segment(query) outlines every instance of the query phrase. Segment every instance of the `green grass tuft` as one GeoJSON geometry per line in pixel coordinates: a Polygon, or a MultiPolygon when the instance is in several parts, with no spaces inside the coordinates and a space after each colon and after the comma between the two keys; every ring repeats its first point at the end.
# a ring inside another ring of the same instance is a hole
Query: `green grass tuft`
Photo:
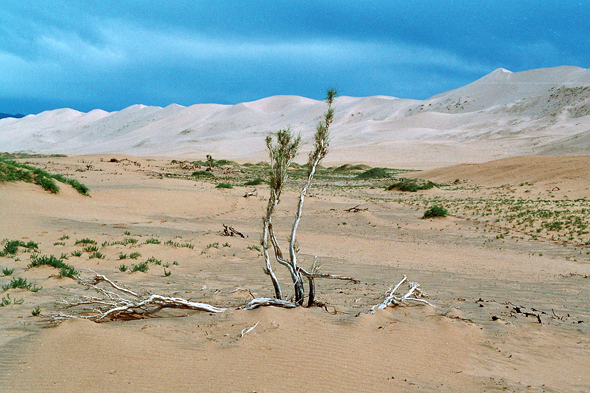
{"type": "Polygon", "coordinates": [[[63,262],[63,260],[52,255],[47,256],[35,256],[31,257],[31,261],[28,266],[29,268],[47,265],[60,269],[59,277],[76,277],[79,273],[74,267],[63,262]]]}
{"type": "Polygon", "coordinates": [[[142,263],[132,265],[132,270],[130,271],[134,272],[138,271],[146,273],[149,269],[149,266],[147,262],[140,262],[142,263]]]}
{"type": "Polygon", "coordinates": [[[233,186],[231,184],[227,183],[220,183],[216,185],[216,188],[225,189],[233,189],[233,186]]]}
{"type": "Polygon", "coordinates": [[[34,292],[36,292],[43,288],[39,287],[38,287],[34,284],[30,283],[24,278],[12,278],[12,279],[9,284],[2,286],[3,291],[6,291],[10,289],[25,289],[34,292]]]}

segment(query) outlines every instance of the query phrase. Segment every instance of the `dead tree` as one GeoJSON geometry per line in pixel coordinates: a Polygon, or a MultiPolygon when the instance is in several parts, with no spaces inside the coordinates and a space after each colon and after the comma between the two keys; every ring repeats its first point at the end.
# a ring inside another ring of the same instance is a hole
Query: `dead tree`
{"type": "Polygon", "coordinates": [[[309,271],[304,269],[299,265],[295,244],[298,227],[301,219],[305,197],[310,187],[318,165],[328,153],[330,135],[329,128],[333,120],[334,111],[332,105],[337,92],[333,89],[329,89],[326,100],[328,108],[322,119],[317,126],[314,138],[314,146],[308,157],[307,174],[307,179],[299,195],[297,209],[289,239],[288,250],[288,256],[285,255],[275,235],[272,223],[272,216],[280,200],[283,188],[287,178],[287,169],[297,154],[301,141],[301,136],[294,136],[289,128],[279,131],[276,135],[276,143],[271,135],[266,138],[266,143],[271,163],[270,176],[270,195],[263,221],[262,247],[266,265],[264,270],[266,274],[270,276],[275,292],[275,298],[283,301],[281,287],[273,271],[270,256],[268,251],[272,245],[276,261],[287,268],[293,282],[295,305],[303,305],[305,296],[303,277],[307,279],[309,284],[308,301],[307,306],[313,305],[315,296],[315,278],[329,278],[356,281],[352,278],[318,273],[318,267],[315,260],[309,271]]]}

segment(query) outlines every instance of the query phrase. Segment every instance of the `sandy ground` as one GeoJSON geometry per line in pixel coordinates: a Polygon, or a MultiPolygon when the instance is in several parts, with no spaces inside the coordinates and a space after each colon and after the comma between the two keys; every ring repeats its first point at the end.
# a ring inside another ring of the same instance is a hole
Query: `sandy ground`
{"type": "MultiPolygon", "coordinates": [[[[590,312],[587,304],[590,294],[588,246],[512,235],[498,241],[493,222],[487,223],[456,212],[445,219],[422,220],[423,207],[402,199],[402,193],[380,189],[315,187],[308,198],[299,234],[300,257],[306,267],[317,256],[323,271],[359,278],[360,284],[324,280],[317,283],[318,298],[326,308],[239,310],[252,296],[271,296],[271,284],[262,271],[263,259],[253,247],[259,243],[261,220],[268,191],[259,186],[259,197],[242,198],[248,188],[216,189],[213,183],[154,177],[165,161],[130,158],[141,166],[102,162],[98,156],[32,159],[52,171],[69,174],[91,187],[91,197],[84,197],[64,185],[59,195],[52,195],[31,184],[0,184],[0,238],[37,241],[42,254],[59,255],[81,249],[74,240],[88,237],[97,241],[105,259],[70,256],[68,262],[79,269],[90,268],[137,291],[171,295],[230,308],[221,314],[181,310],[162,311],[149,318],[98,323],[76,319],[54,326],[44,316],[61,310],[58,300],[91,293],[70,278],[57,278],[56,270],[50,267],[26,268],[31,255],[20,250],[16,258],[0,257],[0,268],[14,268],[13,277],[22,277],[44,288],[37,292],[11,289],[0,294],[24,302],[0,308],[0,390],[8,392],[27,391],[77,392],[81,391],[320,392],[336,391],[409,392],[505,391],[530,392],[584,392],[590,390],[590,312]],[[404,275],[420,284],[436,308],[421,305],[383,309],[372,315],[358,313],[379,302],[387,289],[404,275]],[[151,263],[148,273],[119,272],[118,265],[142,262],[152,256],[169,265],[170,276],[165,276],[163,267],[151,263]],[[223,237],[219,232],[225,222],[246,234],[248,238],[223,237]],[[119,260],[118,253],[141,252],[139,260],[119,260]],[[139,239],[136,245],[104,245],[131,237],[139,239]],[[344,210],[356,205],[369,210],[353,213],[344,210]],[[193,247],[176,247],[164,244],[168,240],[193,247]],[[30,315],[35,306],[41,307],[41,316],[30,315]],[[144,244],[150,238],[160,239],[162,244],[144,244]],[[242,330],[257,325],[242,338],[242,330]]],[[[588,157],[571,158],[565,167],[582,169],[549,174],[547,168],[564,164],[558,158],[545,157],[531,166],[530,158],[470,167],[456,167],[422,174],[438,181],[460,179],[465,188],[424,190],[417,195],[430,198],[484,198],[501,193],[539,198],[551,191],[554,199],[571,200],[588,196],[588,157]],[[522,191],[516,186],[537,175],[522,191]]],[[[286,239],[295,206],[295,192],[289,191],[280,204],[275,223],[280,239],[286,239]]],[[[279,275],[288,293],[288,275],[278,266],[279,275]]],[[[11,278],[0,276],[0,284],[6,285],[11,278]]]]}

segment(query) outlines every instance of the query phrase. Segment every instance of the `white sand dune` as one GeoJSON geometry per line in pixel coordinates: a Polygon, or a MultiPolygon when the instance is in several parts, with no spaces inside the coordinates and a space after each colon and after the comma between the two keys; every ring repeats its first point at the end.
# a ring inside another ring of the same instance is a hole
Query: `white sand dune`
{"type": "MultiPolygon", "coordinates": [[[[588,118],[590,114],[590,70],[565,66],[514,73],[499,69],[466,86],[422,101],[381,96],[356,98],[343,96],[336,99],[331,160],[335,162],[352,160],[373,163],[412,166],[418,168],[468,162],[480,162],[509,156],[538,154],[590,154],[588,118]]],[[[269,133],[288,126],[308,139],[325,108],[323,102],[296,96],[275,96],[256,101],[232,105],[203,104],[186,107],[174,104],[165,108],[134,105],[117,112],[92,111],[86,114],[70,109],[60,109],[18,119],[0,119],[0,151],[25,151],[74,154],[119,153],[146,156],[187,156],[198,157],[208,153],[234,159],[260,159],[264,157],[263,137],[269,133]]]]}

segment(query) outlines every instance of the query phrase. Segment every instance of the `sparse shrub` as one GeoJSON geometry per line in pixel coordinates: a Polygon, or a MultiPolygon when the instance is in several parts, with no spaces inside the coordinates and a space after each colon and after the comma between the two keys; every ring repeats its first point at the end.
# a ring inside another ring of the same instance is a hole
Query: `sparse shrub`
{"type": "Polygon", "coordinates": [[[172,240],[168,240],[163,244],[168,245],[177,248],[185,248],[194,249],[194,245],[190,243],[185,243],[173,242],[172,240]]]}
{"type": "Polygon", "coordinates": [[[56,246],[65,246],[65,243],[63,242],[54,242],[53,245],[56,246]]]}
{"type": "Polygon", "coordinates": [[[43,176],[38,176],[36,182],[39,185],[45,190],[50,192],[53,193],[58,193],[60,189],[55,182],[50,178],[43,176]]]}
{"type": "Polygon", "coordinates": [[[153,257],[148,258],[147,263],[153,263],[157,265],[161,265],[162,263],[162,261],[157,259],[156,258],[152,256],[153,257]]]}
{"type": "Polygon", "coordinates": [[[258,252],[261,252],[261,248],[258,246],[255,245],[251,246],[247,246],[248,250],[254,250],[258,252]]]}
{"type": "Polygon", "coordinates": [[[370,179],[389,178],[390,176],[387,169],[386,168],[382,168],[376,167],[377,168],[372,168],[358,175],[357,178],[363,180],[370,179]]]}
{"type": "Polygon", "coordinates": [[[168,270],[167,272],[166,268],[164,268],[164,275],[167,277],[171,275],[171,271],[168,270]]]}
{"type": "Polygon", "coordinates": [[[233,186],[231,184],[227,183],[220,183],[216,185],[216,188],[225,189],[233,189],[233,186]]]}
{"type": "Polygon", "coordinates": [[[52,255],[47,256],[35,256],[31,258],[31,262],[28,266],[29,268],[41,266],[46,265],[54,267],[60,269],[59,277],[76,277],[79,273],[74,267],[63,262],[63,260],[52,255]]]}
{"type": "Polygon", "coordinates": [[[0,256],[11,255],[15,255],[18,251],[18,247],[22,247],[29,251],[34,251],[38,249],[38,243],[34,242],[35,241],[30,241],[26,243],[22,241],[18,240],[6,240],[5,246],[3,251],[0,256]]]}
{"type": "Polygon", "coordinates": [[[132,272],[140,271],[141,272],[146,272],[149,270],[149,266],[147,262],[140,262],[142,263],[132,265],[132,272]]]}
{"type": "Polygon", "coordinates": [[[89,255],[89,259],[93,259],[95,258],[100,259],[104,259],[105,257],[105,255],[98,251],[95,251],[89,255]]]}
{"type": "Polygon", "coordinates": [[[24,301],[24,299],[12,299],[10,298],[10,294],[7,294],[5,298],[4,296],[0,301],[0,307],[3,307],[8,306],[12,304],[16,305],[17,304],[22,304],[24,301]]]}
{"type": "Polygon", "coordinates": [[[213,248],[217,249],[219,248],[219,244],[218,242],[214,242],[214,243],[209,244],[205,247],[208,249],[213,248]]]}
{"type": "Polygon", "coordinates": [[[130,259],[135,259],[135,260],[139,258],[142,255],[138,252],[132,252],[134,253],[130,253],[129,256],[130,259]]]}
{"type": "Polygon", "coordinates": [[[147,239],[144,244],[161,244],[161,241],[159,239],[153,238],[149,238],[151,239],[147,239]]]}
{"type": "Polygon", "coordinates": [[[34,316],[39,316],[41,314],[41,310],[39,306],[36,306],[35,309],[33,309],[31,313],[33,317],[34,316]]]}
{"type": "Polygon", "coordinates": [[[99,248],[95,245],[91,245],[83,248],[83,251],[86,252],[92,253],[93,252],[97,252],[99,248]]]}
{"type": "Polygon", "coordinates": [[[34,292],[40,291],[38,290],[43,289],[31,283],[30,283],[24,278],[12,278],[12,279],[9,284],[2,286],[3,291],[5,291],[11,289],[25,289],[34,292]]]}
{"type": "Polygon", "coordinates": [[[126,272],[128,269],[127,265],[123,264],[122,264],[118,266],[119,271],[124,272],[126,272]]]}
{"type": "Polygon", "coordinates": [[[14,270],[15,269],[3,268],[2,271],[3,275],[6,276],[11,276],[13,274],[14,270]]]}
{"type": "Polygon", "coordinates": [[[124,234],[124,235],[129,236],[131,236],[131,233],[129,231],[125,231],[124,234]]]}
{"type": "Polygon", "coordinates": [[[80,257],[81,257],[83,253],[82,252],[81,250],[76,250],[71,252],[71,256],[80,257]]]}
{"type": "Polygon", "coordinates": [[[433,205],[425,211],[423,217],[424,219],[429,218],[445,217],[449,215],[448,210],[443,207],[437,205],[433,205]]]}
{"type": "Polygon", "coordinates": [[[75,245],[81,244],[82,245],[97,245],[97,241],[87,238],[83,238],[75,241],[75,245]]]}
{"type": "Polygon", "coordinates": [[[69,236],[68,235],[64,235],[57,240],[60,240],[61,241],[69,239],[69,236]]]}
{"type": "Polygon", "coordinates": [[[125,259],[127,259],[127,254],[125,254],[121,252],[118,255],[118,257],[120,260],[125,259]]]}
{"type": "Polygon", "coordinates": [[[64,277],[68,277],[72,278],[77,276],[79,274],[78,272],[73,266],[69,265],[64,266],[60,268],[59,276],[60,278],[64,277]]]}

